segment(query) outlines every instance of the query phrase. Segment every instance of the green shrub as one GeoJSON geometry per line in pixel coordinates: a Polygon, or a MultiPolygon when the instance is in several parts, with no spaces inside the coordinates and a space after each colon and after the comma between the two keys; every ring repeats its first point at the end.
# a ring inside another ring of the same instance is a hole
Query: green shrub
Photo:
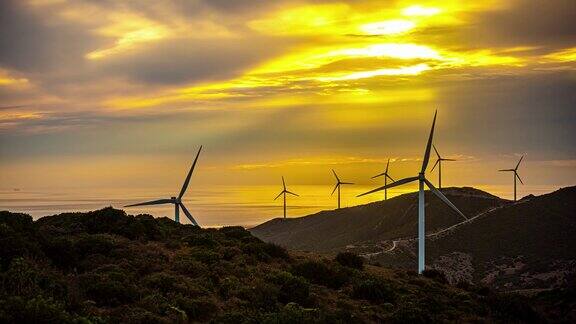
{"type": "Polygon", "coordinates": [[[337,267],[331,266],[322,261],[310,260],[306,260],[292,265],[291,273],[304,278],[316,284],[323,285],[332,288],[339,288],[343,285],[348,282],[348,277],[346,273],[337,267]]]}
{"type": "Polygon", "coordinates": [[[271,274],[268,278],[268,280],[279,286],[280,290],[279,289],[278,299],[281,303],[285,303],[294,302],[302,305],[306,303],[308,299],[310,291],[309,283],[304,279],[300,277],[295,276],[290,273],[282,271],[271,274]]]}
{"type": "Polygon", "coordinates": [[[107,255],[114,249],[116,245],[115,241],[113,237],[107,234],[95,234],[93,235],[86,235],[81,238],[76,242],[75,247],[79,255],[84,256],[91,254],[98,254],[107,255]]]}
{"type": "Polygon", "coordinates": [[[242,227],[238,226],[225,226],[227,227],[223,227],[219,230],[223,235],[224,233],[225,237],[234,239],[238,240],[247,237],[252,237],[252,235],[246,230],[242,227]]]}
{"type": "Polygon", "coordinates": [[[342,252],[337,254],[335,258],[336,261],[343,266],[349,267],[351,268],[360,270],[363,269],[364,263],[364,259],[359,256],[353,253],[349,252],[342,252]]]}
{"type": "Polygon", "coordinates": [[[242,251],[247,254],[256,257],[260,261],[268,261],[271,259],[279,259],[288,260],[289,256],[287,252],[284,248],[272,243],[266,243],[260,241],[248,243],[242,246],[242,251]]]}
{"type": "Polygon", "coordinates": [[[448,280],[446,276],[442,271],[435,269],[427,269],[422,272],[423,276],[431,279],[435,281],[439,282],[443,284],[448,284],[448,280]]]}
{"type": "Polygon", "coordinates": [[[195,246],[201,247],[212,248],[218,245],[218,242],[214,239],[210,233],[196,233],[198,234],[194,234],[186,236],[183,240],[185,242],[190,246],[193,247],[197,247],[195,246]]]}
{"type": "Polygon", "coordinates": [[[373,302],[394,302],[396,296],[394,291],[389,284],[380,279],[376,279],[374,278],[360,281],[354,284],[352,288],[352,297],[358,299],[362,299],[367,300],[373,302]]]}
{"type": "Polygon", "coordinates": [[[210,299],[205,297],[193,298],[193,299],[178,295],[171,298],[172,302],[180,309],[184,311],[189,319],[193,321],[206,321],[215,314],[218,310],[218,308],[214,302],[210,299]]]}
{"type": "Polygon", "coordinates": [[[40,295],[30,298],[16,296],[12,296],[5,299],[0,299],[0,323],[66,323],[70,322],[70,316],[65,310],[61,303],[50,298],[46,298],[40,295]]]}
{"type": "Polygon", "coordinates": [[[106,306],[116,306],[132,302],[138,298],[137,289],[131,284],[132,283],[114,280],[112,276],[97,274],[84,274],[79,276],[78,280],[81,291],[90,299],[94,301],[97,305],[106,306]]]}

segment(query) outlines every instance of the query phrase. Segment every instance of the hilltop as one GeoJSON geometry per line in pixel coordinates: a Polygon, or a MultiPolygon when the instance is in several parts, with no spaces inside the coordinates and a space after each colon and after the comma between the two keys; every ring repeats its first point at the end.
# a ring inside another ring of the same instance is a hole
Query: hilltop
{"type": "Polygon", "coordinates": [[[108,208],[92,212],[65,214],[46,217],[34,222],[29,215],[0,211],[0,323],[182,323],[195,322],[234,323],[364,323],[387,322],[539,322],[544,320],[526,298],[514,295],[502,295],[472,284],[450,287],[440,273],[431,270],[421,277],[410,271],[387,269],[363,264],[362,259],[350,253],[339,254],[336,258],[326,258],[310,254],[289,252],[277,245],[263,242],[242,228],[201,229],[190,225],[180,225],[166,218],[156,219],[149,215],[130,216],[119,210],[108,208]]]}
{"type": "MultiPolygon", "coordinates": [[[[383,201],[352,207],[320,212],[315,214],[299,218],[285,219],[277,218],[250,229],[251,233],[265,241],[273,242],[292,249],[305,250],[324,253],[341,251],[352,245],[363,245],[368,246],[375,245],[379,242],[400,238],[414,236],[417,231],[417,193],[408,193],[383,201]]],[[[446,188],[441,191],[466,215],[472,216],[506,204],[510,202],[474,188],[446,188]]],[[[464,220],[431,193],[426,190],[426,225],[428,231],[435,231],[455,224],[464,220]]]]}

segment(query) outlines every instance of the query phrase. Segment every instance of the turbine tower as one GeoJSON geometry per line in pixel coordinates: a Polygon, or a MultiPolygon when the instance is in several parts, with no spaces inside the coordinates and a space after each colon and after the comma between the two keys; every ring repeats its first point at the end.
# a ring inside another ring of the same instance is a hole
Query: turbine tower
{"type": "Polygon", "coordinates": [[[425,203],[424,184],[439,198],[463,218],[467,219],[439,190],[434,187],[432,183],[425,178],[425,173],[430,157],[430,152],[432,144],[437,111],[435,113],[433,121],[426,148],[421,169],[418,176],[401,179],[390,184],[383,186],[362,194],[360,196],[387,189],[415,181],[419,181],[418,210],[418,273],[421,274],[425,268],[425,203]]]}
{"type": "Polygon", "coordinates": [[[334,170],[332,170],[337,182],[331,194],[332,196],[336,190],[337,188],[338,192],[338,209],[340,209],[341,203],[341,191],[340,189],[341,185],[351,185],[354,183],[346,182],[342,182],[339,178],[334,170]]]}
{"type": "Polygon", "coordinates": [[[283,190],[273,199],[276,200],[282,195],[283,195],[283,214],[284,220],[286,217],[286,194],[290,194],[295,196],[299,196],[298,194],[288,191],[286,187],[285,181],[283,176],[282,175],[283,190]]]}
{"type": "Polygon", "coordinates": [[[441,169],[442,161],[457,161],[454,159],[450,159],[442,158],[435,146],[436,145],[432,145],[435,152],[437,156],[437,159],[434,165],[430,171],[431,172],[434,170],[437,165],[438,165],[438,173],[439,179],[438,186],[440,190],[442,187],[441,177],[442,177],[441,169]]]}
{"type": "Polygon", "coordinates": [[[178,197],[172,197],[169,199],[162,199],[134,204],[128,205],[123,207],[128,207],[149,205],[174,204],[175,208],[175,222],[180,223],[179,214],[180,207],[184,213],[188,218],[193,225],[199,226],[196,221],[184,205],[181,199],[185,193],[189,184],[191,177],[199,156],[202,149],[201,145],[194,160],[190,170],[185,180],[178,197]]]}
{"type": "Polygon", "coordinates": [[[517,201],[517,186],[516,179],[518,179],[521,183],[523,186],[523,181],[522,181],[517,172],[519,166],[524,156],[521,156],[521,157],[516,166],[514,169],[502,169],[498,171],[511,172],[513,172],[514,176],[514,201],[517,201]]]}
{"type": "MultiPolygon", "coordinates": [[[[388,159],[385,171],[384,172],[374,176],[370,179],[378,178],[376,177],[384,176],[385,182],[384,180],[385,186],[387,185],[387,181],[389,178],[392,182],[396,181],[390,177],[388,173],[389,169],[389,165],[390,159],[388,159]]],[[[384,189],[385,196],[385,200],[387,200],[387,189],[384,189]]]]}

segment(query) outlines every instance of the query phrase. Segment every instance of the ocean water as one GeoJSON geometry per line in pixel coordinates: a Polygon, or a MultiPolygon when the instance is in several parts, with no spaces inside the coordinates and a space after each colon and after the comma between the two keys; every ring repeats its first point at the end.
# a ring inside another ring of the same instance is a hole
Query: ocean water
{"type": "MultiPolygon", "coordinates": [[[[174,205],[160,205],[123,208],[124,205],[150,200],[165,198],[178,194],[171,188],[136,189],[132,188],[105,188],[23,189],[0,189],[0,209],[30,214],[34,219],[64,212],[81,212],[94,210],[110,206],[123,209],[129,214],[135,215],[144,213],[159,217],[165,216],[174,218],[174,205]]],[[[274,218],[282,216],[282,196],[274,202],[274,198],[282,189],[278,186],[253,185],[243,187],[221,186],[190,188],[183,200],[185,205],[200,224],[205,227],[216,227],[228,225],[236,225],[250,227],[274,218]]],[[[330,195],[333,185],[291,185],[289,190],[298,193],[301,197],[287,196],[287,217],[299,217],[325,210],[335,209],[337,205],[337,194],[330,195]]],[[[370,186],[355,185],[342,187],[342,207],[349,207],[383,199],[383,192],[357,198],[356,195],[372,189],[377,185],[370,186]]],[[[478,188],[504,198],[512,198],[512,186],[477,185],[478,188]]],[[[557,187],[547,186],[524,186],[519,189],[519,197],[532,193],[536,195],[554,191],[557,187]]],[[[415,186],[405,186],[388,190],[388,198],[416,190],[415,186]]],[[[189,223],[184,214],[180,213],[182,223],[189,223]]]]}

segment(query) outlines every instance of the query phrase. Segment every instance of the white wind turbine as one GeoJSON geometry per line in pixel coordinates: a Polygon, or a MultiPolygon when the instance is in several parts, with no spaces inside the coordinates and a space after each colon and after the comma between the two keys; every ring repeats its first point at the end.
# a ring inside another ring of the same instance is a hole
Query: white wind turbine
{"type": "Polygon", "coordinates": [[[430,171],[431,172],[436,168],[434,167],[438,166],[438,168],[439,181],[438,186],[440,190],[442,187],[441,176],[442,178],[442,162],[445,161],[457,161],[454,159],[450,159],[442,158],[435,146],[436,145],[432,145],[435,152],[437,156],[437,159],[435,163],[430,171]]]}
{"type": "Polygon", "coordinates": [[[184,213],[188,218],[193,225],[199,226],[196,221],[184,205],[181,199],[185,193],[189,184],[191,177],[199,156],[202,149],[201,145],[196,156],[189,172],[185,180],[178,197],[172,197],[169,199],[162,199],[151,201],[134,204],[128,205],[123,207],[143,206],[148,205],[174,204],[175,208],[175,222],[180,223],[179,214],[180,207],[184,213]]]}
{"type": "Polygon", "coordinates": [[[523,182],[519,176],[517,172],[519,166],[524,156],[521,156],[521,157],[516,166],[514,169],[502,169],[498,171],[511,172],[515,173],[514,174],[514,201],[517,201],[517,186],[516,179],[518,179],[523,185],[523,182]]]}
{"type": "Polygon", "coordinates": [[[273,199],[276,200],[282,195],[283,195],[283,214],[284,220],[286,217],[286,194],[290,194],[296,196],[300,196],[297,194],[287,190],[284,178],[282,175],[283,190],[273,199]]]}
{"type": "Polygon", "coordinates": [[[432,183],[425,178],[425,172],[429,161],[434,131],[437,111],[435,113],[424,156],[421,169],[418,176],[402,179],[381,187],[375,189],[358,196],[361,196],[387,189],[415,181],[419,181],[418,210],[418,273],[421,274],[425,269],[425,199],[424,184],[439,198],[463,218],[466,219],[468,218],[454,206],[439,190],[434,187],[432,183]]]}
{"type": "Polygon", "coordinates": [[[341,189],[340,191],[341,185],[351,185],[354,183],[346,182],[342,182],[339,178],[334,170],[332,170],[337,182],[331,194],[332,196],[337,189],[338,191],[338,209],[340,209],[341,203],[341,189]]]}
{"type": "MultiPolygon", "coordinates": [[[[387,185],[387,181],[389,178],[392,182],[396,181],[388,174],[389,169],[389,165],[390,159],[388,159],[385,171],[384,172],[374,176],[370,179],[378,178],[376,177],[384,176],[384,182],[385,186],[387,185]]],[[[385,187],[384,191],[385,195],[385,200],[387,200],[387,190],[385,187]]]]}

